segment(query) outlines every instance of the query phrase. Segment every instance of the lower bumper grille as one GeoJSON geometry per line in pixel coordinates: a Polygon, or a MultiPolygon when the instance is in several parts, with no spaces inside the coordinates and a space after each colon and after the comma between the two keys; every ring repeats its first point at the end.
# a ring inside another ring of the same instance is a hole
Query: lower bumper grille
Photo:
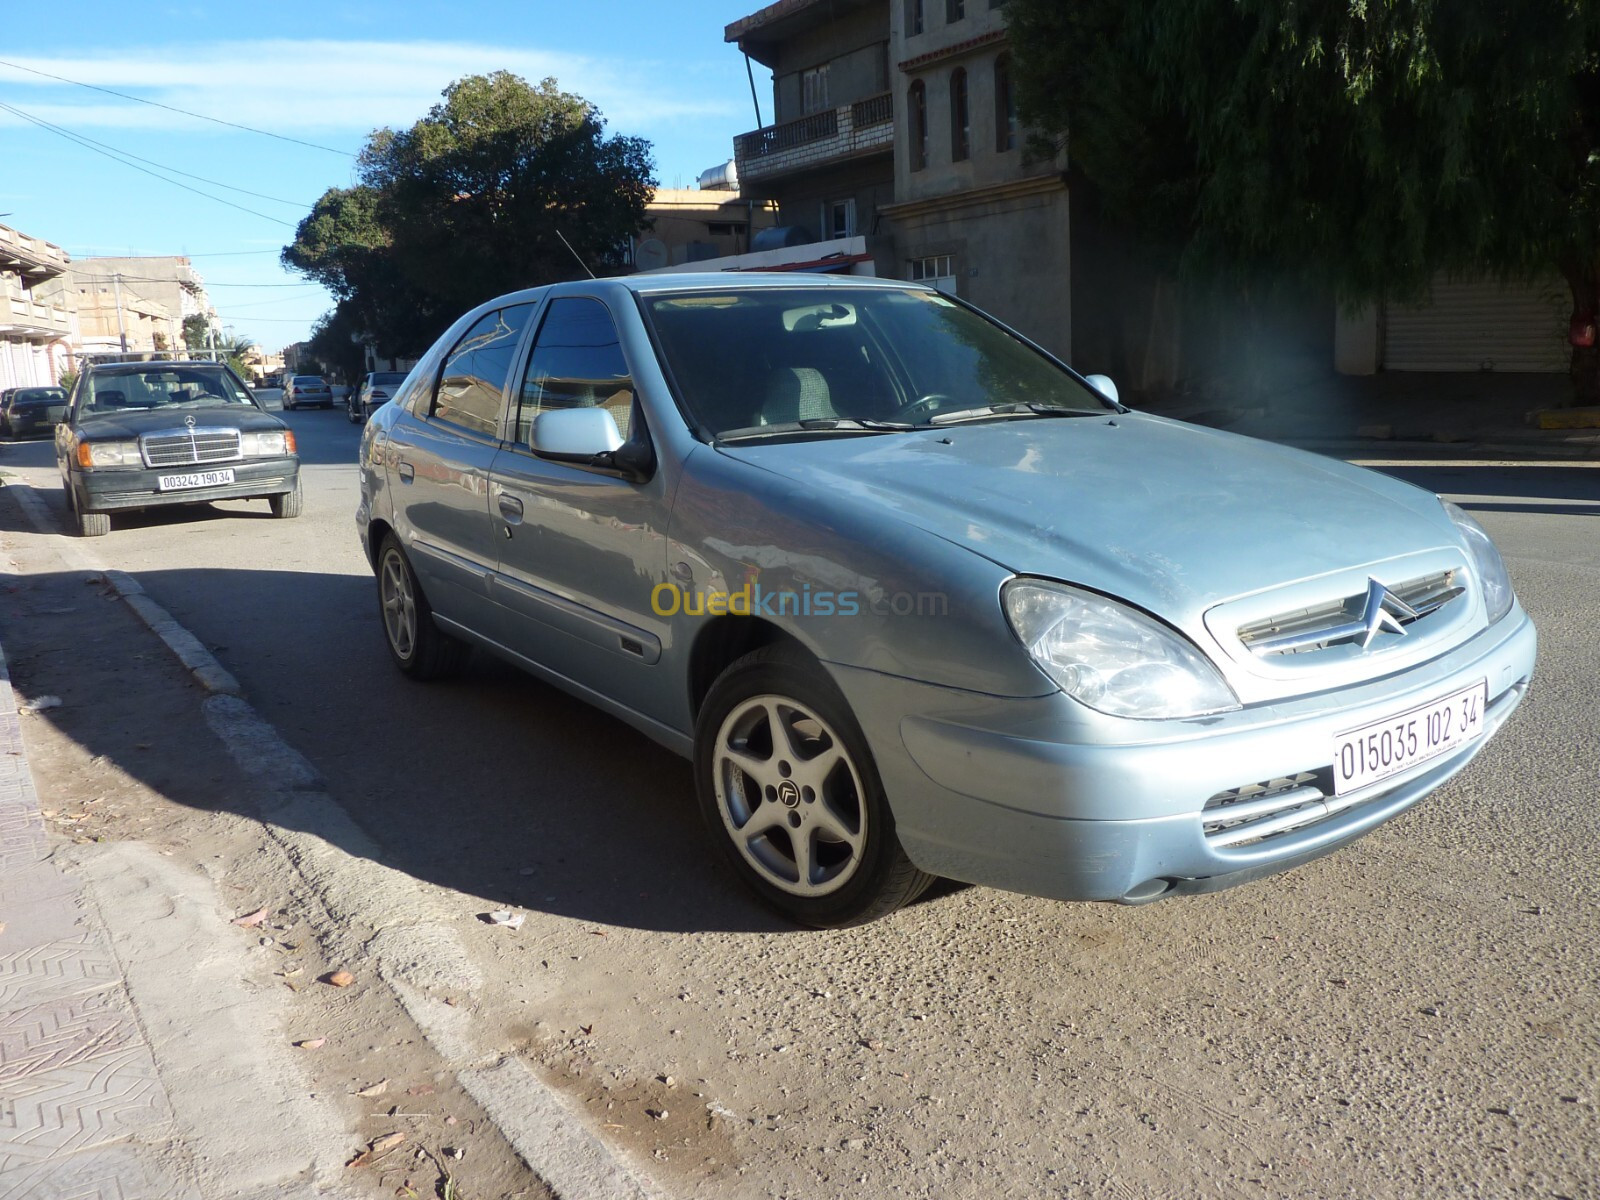
{"type": "Polygon", "coordinates": [[[1334,815],[1330,803],[1333,793],[1331,767],[1243,786],[1216,794],[1208,800],[1202,812],[1203,830],[1208,843],[1217,847],[1236,847],[1313,824],[1334,815]]]}

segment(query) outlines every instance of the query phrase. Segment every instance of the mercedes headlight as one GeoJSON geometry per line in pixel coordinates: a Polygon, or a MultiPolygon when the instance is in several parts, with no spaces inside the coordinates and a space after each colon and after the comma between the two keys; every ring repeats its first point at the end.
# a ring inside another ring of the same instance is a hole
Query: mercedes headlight
{"type": "Polygon", "coordinates": [[[245,457],[278,457],[295,452],[295,444],[292,432],[282,430],[268,431],[252,431],[241,434],[241,454],[245,457]]]}
{"type": "Polygon", "coordinates": [[[1502,557],[1486,532],[1479,523],[1455,504],[1441,500],[1446,511],[1466,542],[1476,574],[1482,588],[1489,623],[1493,624],[1510,612],[1514,600],[1514,591],[1502,557]]]}
{"type": "Polygon", "coordinates": [[[142,466],[142,459],[137,441],[128,440],[80,441],[77,447],[77,459],[81,468],[88,469],[108,467],[142,466]]]}
{"type": "Polygon", "coordinates": [[[1088,706],[1109,715],[1147,719],[1191,717],[1239,708],[1239,702],[1213,664],[1181,635],[1138,611],[1104,597],[1045,580],[1016,579],[1003,588],[1003,602],[1010,624],[1039,667],[1067,693],[1088,706]]]}

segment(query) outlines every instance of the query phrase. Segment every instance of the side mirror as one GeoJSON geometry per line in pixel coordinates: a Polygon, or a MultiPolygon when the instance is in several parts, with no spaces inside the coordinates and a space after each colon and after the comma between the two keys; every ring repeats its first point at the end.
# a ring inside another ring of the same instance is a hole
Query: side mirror
{"type": "Polygon", "coordinates": [[[598,455],[615,451],[623,445],[620,433],[610,412],[599,406],[545,411],[536,417],[531,435],[532,449],[538,456],[555,461],[586,464],[598,455]]]}
{"type": "Polygon", "coordinates": [[[1116,405],[1120,403],[1118,390],[1114,382],[1109,376],[1102,374],[1094,374],[1084,377],[1087,383],[1116,405]]]}
{"type": "Polygon", "coordinates": [[[610,411],[599,406],[553,410],[541,413],[535,419],[531,435],[532,450],[539,458],[617,475],[634,482],[642,482],[654,472],[655,460],[648,443],[624,442],[610,411]]]}

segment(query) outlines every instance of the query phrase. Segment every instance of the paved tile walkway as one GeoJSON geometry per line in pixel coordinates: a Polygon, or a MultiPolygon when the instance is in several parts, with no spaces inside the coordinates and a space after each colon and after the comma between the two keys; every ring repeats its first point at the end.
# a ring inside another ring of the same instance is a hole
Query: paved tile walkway
{"type": "Polygon", "coordinates": [[[48,859],[50,848],[23,746],[16,700],[0,652],[0,1200],[199,1200],[195,1189],[162,1174],[162,1151],[172,1143],[172,1113],[151,1052],[140,1032],[116,959],[74,882],[48,859]]]}

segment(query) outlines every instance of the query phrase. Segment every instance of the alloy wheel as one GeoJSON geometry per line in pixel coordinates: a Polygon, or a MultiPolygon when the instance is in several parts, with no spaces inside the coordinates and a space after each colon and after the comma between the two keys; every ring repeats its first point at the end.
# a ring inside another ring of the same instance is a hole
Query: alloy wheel
{"type": "Polygon", "coordinates": [[[408,567],[398,550],[391,549],[382,559],[380,584],[383,616],[387,636],[396,655],[401,659],[409,659],[415,651],[418,618],[415,596],[408,567]]]}
{"type": "Polygon", "coordinates": [[[738,704],[721,723],[714,750],[713,779],[719,816],[739,855],[769,884],[797,897],[821,897],[842,888],[860,869],[868,838],[868,808],[860,774],[839,734],[811,708],[785,696],[759,694],[738,704]]]}

